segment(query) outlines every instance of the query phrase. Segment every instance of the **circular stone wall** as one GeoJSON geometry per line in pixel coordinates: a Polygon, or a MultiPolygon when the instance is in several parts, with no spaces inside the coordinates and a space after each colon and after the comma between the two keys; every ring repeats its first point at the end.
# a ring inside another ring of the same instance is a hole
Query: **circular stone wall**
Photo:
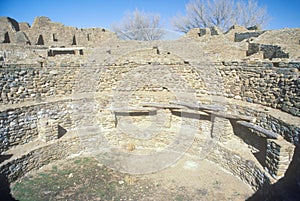
{"type": "Polygon", "coordinates": [[[159,50],[155,48],[136,52],[119,58],[113,65],[88,65],[69,67],[38,68],[34,67],[15,67],[1,68],[1,142],[1,173],[12,183],[28,172],[56,160],[65,158],[73,154],[77,154],[84,150],[90,153],[103,164],[118,171],[136,174],[152,173],[169,167],[185,154],[212,161],[236,176],[256,190],[261,190],[268,195],[272,195],[274,187],[279,180],[291,174],[300,175],[292,169],[299,166],[298,151],[299,134],[300,130],[297,103],[297,72],[292,68],[277,69],[270,64],[256,63],[256,67],[252,68],[253,63],[190,63],[177,56],[173,56],[171,51],[159,51],[159,62],[149,59],[159,50]],[[286,85],[273,84],[278,81],[286,85]],[[277,77],[279,70],[281,74],[277,77]]]}

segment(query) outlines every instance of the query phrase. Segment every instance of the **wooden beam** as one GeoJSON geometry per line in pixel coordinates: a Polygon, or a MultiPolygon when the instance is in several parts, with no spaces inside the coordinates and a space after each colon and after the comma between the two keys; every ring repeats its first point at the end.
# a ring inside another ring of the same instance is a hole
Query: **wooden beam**
{"type": "Polygon", "coordinates": [[[193,110],[201,110],[206,113],[220,117],[226,118],[228,119],[241,120],[246,121],[255,122],[256,119],[253,117],[241,115],[235,114],[231,114],[219,111],[221,110],[221,107],[216,105],[212,105],[194,104],[184,103],[176,101],[170,101],[170,103],[177,105],[185,106],[186,107],[193,110]]]}
{"type": "Polygon", "coordinates": [[[283,139],[283,137],[278,134],[274,132],[263,128],[259,126],[252,123],[251,123],[244,121],[237,121],[238,124],[250,129],[252,129],[258,132],[263,134],[264,135],[269,138],[276,139],[283,139]]]}
{"type": "Polygon", "coordinates": [[[181,102],[171,100],[170,102],[169,100],[169,103],[177,105],[179,105],[195,110],[204,110],[219,111],[222,109],[220,106],[215,105],[211,105],[197,104],[192,104],[181,102]]]}
{"type": "Polygon", "coordinates": [[[209,116],[209,114],[207,113],[202,111],[198,111],[189,109],[171,109],[171,111],[183,113],[187,113],[199,115],[205,116],[209,116]]]}
{"type": "Polygon", "coordinates": [[[240,120],[245,121],[253,122],[253,124],[256,120],[256,118],[255,117],[240,115],[236,114],[232,114],[221,112],[215,112],[207,110],[204,110],[204,112],[209,113],[209,114],[224,118],[228,119],[232,119],[238,121],[240,120]]]}
{"type": "Polygon", "coordinates": [[[110,110],[113,111],[115,113],[142,113],[153,112],[157,111],[157,108],[152,108],[149,107],[145,108],[115,108],[110,110]]]}
{"type": "Polygon", "coordinates": [[[173,104],[159,103],[141,103],[140,105],[143,107],[152,107],[156,108],[169,109],[181,109],[185,108],[185,107],[178,105],[173,104]]]}

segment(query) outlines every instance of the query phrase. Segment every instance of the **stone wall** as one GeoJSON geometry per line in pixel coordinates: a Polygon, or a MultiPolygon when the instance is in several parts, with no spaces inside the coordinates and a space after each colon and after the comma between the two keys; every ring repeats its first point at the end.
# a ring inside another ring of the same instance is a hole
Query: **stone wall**
{"type": "MultiPolygon", "coordinates": [[[[14,181],[28,171],[38,168],[54,160],[63,158],[78,151],[78,141],[74,138],[63,139],[60,130],[73,132],[75,127],[86,129],[86,125],[96,124],[104,134],[115,146],[132,151],[136,148],[145,148],[155,150],[167,147],[174,139],[176,126],[187,126],[183,130],[188,133],[190,129],[194,132],[213,129],[211,136],[215,137],[216,145],[208,154],[208,159],[217,163],[250,185],[256,190],[272,184],[274,178],[270,175],[285,172],[276,163],[284,160],[274,160],[278,147],[272,140],[270,148],[266,147],[267,165],[260,165],[261,161],[253,156],[251,140],[262,146],[267,139],[256,136],[250,139],[243,138],[247,133],[237,134],[230,120],[206,114],[205,121],[200,122],[198,113],[171,112],[167,109],[159,109],[156,113],[158,129],[164,128],[162,134],[146,142],[122,136],[119,129],[123,124],[128,132],[128,123],[139,123],[142,127],[152,123],[151,116],[135,115],[117,116],[115,110],[123,107],[138,106],[143,102],[167,103],[171,100],[178,99],[184,102],[191,103],[198,98],[205,97],[211,99],[201,104],[216,104],[216,99],[228,98],[234,103],[230,105],[221,101],[221,105],[226,105],[226,112],[255,117],[257,125],[283,136],[285,144],[299,146],[300,127],[294,120],[300,117],[300,81],[299,76],[300,62],[272,62],[268,60],[253,62],[249,60],[242,62],[221,62],[236,59],[240,61],[246,57],[247,43],[243,39],[251,37],[260,37],[258,32],[238,34],[234,34],[234,30],[228,35],[220,33],[217,29],[194,29],[184,37],[177,41],[161,42],[118,41],[114,34],[101,28],[79,29],[52,22],[49,18],[41,17],[35,20],[32,27],[24,23],[19,23],[9,18],[0,18],[0,24],[5,24],[0,31],[0,62],[0,153],[5,154],[9,151],[34,142],[45,143],[43,147],[35,147],[30,151],[5,161],[1,165],[1,173],[7,175],[10,181],[14,181]],[[56,55],[48,58],[48,46],[85,46],[83,55],[56,55]],[[243,103],[268,106],[280,110],[289,117],[293,117],[293,122],[289,119],[282,119],[267,112],[244,106],[243,103]],[[241,141],[246,151],[241,153],[230,146],[231,140],[241,141]],[[233,42],[235,36],[238,41],[243,40],[239,43],[233,42]],[[266,166],[270,172],[265,171],[262,166],[266,166]],[[239,101],[238,105],[233,101],[239,101]],[[90,48],[96,46],[100,48],[90,48]]],[[[290,56],[277,45],[266,45],[259,42],[249,44],[248,55],[263,52],[263,57],[268,59],[277,58],[286,58],[290,56]]],[[[205,139],[199,133],[195,134],[200,144],[194,143],[189,151],[194,154],[204,153],[201,146],[205,139]]],[[[82,132],[84,138],[81,142],[85,140],[94,142],[92,136],[82,132]]],[[[299,167],[299,153],[293,162],[299,167]]],[[[141,134],[138,129],[134,133],[141,134]]],[[[283,155],[282,159],[286,159],[287,155],[283,155]]],[[[184,138],[177,141],[184,142],[184,138]]],[[[284,154],[289,153],[283,150],[284,154]]]]}
{"type": "Polygon", "coordinates": [[[19,107],[2,110],[0,112],[0,153],[1,153],[13,147],[24,144],[28,143],[38,138],[39,132],[38,123],[39,125],[39,120],[44,118],[51,120],[51,119],[56,120],[58,125],[67,130],[71,129],[72,125],[71,119],[69,111],[71,104],[66,101],[59,101],[57,102],[52,102],[36,104],[32,103],[32,105],[28,106],[19,107]]]}
{"type": "Polygon", "coordinates": [[[258,124],[264,128],[271,130],[281,135],[289,142],[296,145],[299,143],[300,131],[300,127],[295,126],[297,125],[289,124],[289,123],[274,117],[272,115],[260,113],[257,120],[257,124],[258,124]]]}
{"type": "Polygon", "coordinates": [[[1,97],[0,102],[13,104],[25,101],[41,101],[46,98],[60,96],[67,96],[79,91],[92,92],[111,91],[115,89],[129,91],[133,90],[140,91],[161,91],[166,88],[170,88],[174,91],[184,91],[191,90],[200,95],[203,93],[216,93],[223,96],[272,107],[287,112],[296,116],[300,116],[300,101],[298,96],[300,87],[299,69],[300,63],[225,63],[224,61],[223,65],[214,64],[220,73],[218,79],[214,80],[216,75],[210,78],[203,77],[203,70],[188,64],[172,65],[150,65],[138,66],[130,64],[119,66],[106,66],[96,67],[86,66],[80,67],[18,68],[14,67],[4,68],[0,68],[0,89],[1,97]],[[214,92],[210,82],[219,87],[214,92]],[[141,83],[140,79],[146,79],[141,83]],[[146,88],[145,83],[149,84],[146,88]]]}
{"type": "Polygon", "coordinates": [[[36,17],[31,28],[27,23],[19,23],[13,19],[5,17],[0,17],[0,23],[2,27],[0,31],[0,43],[10,43],[20,45],[28,45],[51,46],[57,46],[55,47],[76,45],[81,46],[95,46],[104,41],[112,38],[116,38],[115,34],[109,31],[102,28],[93,28],[81,29],[74,27],[69,27],[59,23],[52,22],[49,18],[45,17],[36,17]]]}
{"type": "Polygon", "coordinates": [[[220,68],[223,84],[225,89],[224,94],[225,97],[233,98],[264,105],[279,109],[294,115],[296,116],[300,116],[299,93],[300,85],[299,70],[299,63],[291,63],[283,64],[278,63],[274,64],[282,67],[275,67],[270,63],[250,63],[244,64],[240,63],[230,64],[225,63],[225,65],[220,68]]]}
{"type": "MultiPolygon", "coordinates": [[[[249,105],[248,106],[244,105],[243,105],[232,104],[228,105],[228,111],[242,115],[255,117],[256,119],[256,124],[266,129],[274,132],[279,134],[284,137],[284,139],[293,144],[296,145],[299,143],[300,132],[300,128],[299,124],[291,123],[287,122],[285,117],[284,119],[280,119],[280,114],[276,117],[275,117],[267,111],[261,110],[256,109],[258,108],[254,108],[249,105]]],[[[287,117],[287,118],[291,118],[292,117],[287,117]]]]}
{"type": "MultiPolygon", "coordinates": [[[[247,160],[241,155],[227,148],[223,145],[217,143],[210,154],[209,153],[208,159],[213,161],[217,163],[237,176],[250,185],[256,190],[262,187],[262,186],[270,183],[268,176],[266,176],[264,170],[260,167],[253,161],[247,160]]],[[[25,154],[23,157],[5,164],[2,168],[6,175],[9,175],[10,180],[12,181],[24,174],[26,172],[32,169],[41,167],[41,166],[46,164],[52,160],[64,158],[66,154],[72,153],[73,149],[72,141],[68,141],[66,148],[65,146],[66,141],[62,143],[55,144],[38,149],[33,152],[29,154],[25,154]],[[58,151],[63,147],[64,151],[58,151]]],[[[64,109],[60,108],[56,111],[49,110],[47,105],[42,105],[38,110],[42,112],[39,114],[45,114],[42,119],[50,118],[48,119],[57,119],[58,123],[62,124],[67,123],[65,118],[60,116],[59,112],[64,109]],[[52,113],[57,116],[56,117],[50,116],[45,115],[52,113]]],[[[154,140],[149,143],[149,147],[156,146],[162,146],[167,141],[171,139],[167,131],[164,135],[157,139],[151,139],[154,140]]],[[[117,144],[121,142],[121,147],[127,141],[125,140],[116,139],[118,143],[117,144]]],[[[174,116],[172,119],[173,123],[177,124],[178,117],[174,116]]],[[[140,146],[139,142],[134,142],[134,146],[140,146]]],[[[57,102],[56,104],[64,105],[64,102],[57,102]]],[[[110,137],[114,138],[116,136],[115,133],[110,137]]],[[[108,97],[103,97],[104,102],[108,97]]],[[[103,125],[108,121],[104,120],[103,125]]],[[[109,125],[110,130],[113,126],[109,125]]],[[[198,127],[197,124],[192,126],[198,127]]],[[[63,125],[67,128],[68,125],[63,125]]],[[[71,123],[69,120],[69,127],[71,123]]],[[[38,138],[36,135],[34,139],[38,138]]],[[[31,120],[34,122],[34,118],[31,120]]],[[[76,124],[73,121],[72,124],[76,124]]],[[[144,143],[143,146],[147,146],[144,143]]],[[[77,103],[80,105],[82,103],[77,103]]],[[[36,113],[40,112],[35,111],[36,113]]],[[[70,114],[66,114],[67,116],[70,114]]],[[[20,143],[20,145],[24,143],[20,143]]],[[[50,103],[47,104],[51,105],[50,103]]]]}
{"type": "Polygon", "coordinates": [[[266,162],[266,166],[269,173],[272,177],[278,179],[283,177],[286,172],[293,157],[295,147],[283,140],[279,140],[269,139],[267,141],[266,162]]]}
{"type": "Polygon", "coordinates": [[[249,43],[248,47],[247,56],[249,56],[259,52],[263,52],[263,58],[261,59],[265,59],[282,58],[289,58],[289,54],[283,51],[280,46],[275,45],[271,45],[254,43],[249,43]]]}
{"type": "Polygon", "coordinates": [[[20,46],[5,44],[7,45],[1,45],[0,48],[0,59],[1,57],[2,61],[0,64],[1,67],[8,66],[12,65],[12,67],[16,67],[16,65],[20,65],[26,66],[24,65],[31,66],[41,66],[41,62],[45,63],[46,57],[47,48],[45,47],[38,47],[40,48],[33,47],[29,47],[25,48],[22,46],[21,48],[20,46]]]}
{"type": "Polygon", "coordinates": [[[218,164],[235,175],[237,176],[246,183],[247,183],[255,190],[257,190],[261,188],[267,183],[271,183],[268,176],[266,175],[264,170],[260,167],[253,161],[244,159],[240,154],[230,150],[230,149],[223,147],[225,146],[218,143],[217,143],[214,148],[212,152],[209,154],[207,158],[212,161],[218,164]]]}
{"type": "Polygon", "coordinates": [[[75,80],[73,76],[76,76],[76,68],[68,68],[48,69],[35,67],[29,68],[16,68],[12,67],[10,68],[1,68],[0,71],[0,87],[1,97],[0,102],[6,104],[8,103],[13,104],[25,101],[41,101],[44,97],[58,96],[58,95],[62,96],[71,95],[75,80]]]}
{"type": "Polygon", "coordinates": [[[187,32],[187,33],[184,37],[190,38],[192,39],[196,39],[200,37],[207,36],[209,37],[210,36],[222,35],[223,33],[216,27],[211,27],[209,28],[194,28],[187,32]]]}
{"type": "Polygon", "coordinates": [[[96,67],[70,67],[48,68],[0,68],[0,88],[1,96],[0,103],[8,104],[6,103],[14,104],[26,101],[35,101],[39,102],[52,97],[62,97],[81,92],[93,92],[112,91],[113,89],[127,91],[162,91],[166,87],[174,91],[182,91],[191,92],[191,88],[200,89],[204,86],[199,75],[193,69],[193,67],[187,65],[182,67],[170,65],[153,66],[149,65],[142,68],[140,76],[133,74],[138,72],[140,67],[132,66],[104,66],[100,68],[96,67]],[[145,82],[138,81],[142,76],[145,82]],[[161,78],[157,79],[159,75],[161,78]]]}
{"type": "Polygon", "coordinates": [[[257,31],[253,32],[249,32],[239,33],[235,33],[235,36],[234,41],[236,42],[240,42],[246,39],[248,39],[252,37],[257,37],[264,33],[266,31],[257,31]]]}
{"type": "Polygon", "coordinates": [[[53,143],[48,144],[44,146],[38,147],[26,153],[24,153],[18,158],[13,159],[7,162],[2,163],[0,167],[0,173],[7,177],[9,182],[13,182],[20,178],[25,174],[32,170],[36,170],[49,163],[55,160],[60,160],[64,159],[70,155],[81,151],[81,147],[78,143],[77,138],[67,138],[69,139],[57,141],[53,143]]]}
{"type": "MultiPolygon", "coordinates": [[[[270,181],[264,170],[253,161],[246,159],[241,155],[223,146],[225,145],[217,144],[212,153],[207,158],[217,163],[237,176],[250,185],[256,190],[265,185],[269,185],[270,181]]],[[[51,160],[60,159],[64,157],[72,151],[77,149],[70,148],[69,145],[72,147],[71,141],[70,144],[65,147],[63,143],[60,143],[38,149],[33,152],[35,154],[26,154],[22,157],[5,164],[2,169],[12,182],[13,181],[32,169],[41,167],[41,166],[50,162],[51,160]],[[70,150],[60,150],[61,148],[70,150]],[[39,158],[35,158],[38,154],[39,158]]],[[[58,120],[59,125],[68,122],[70,126],[77,123],[69,121],[69,113],[65,113],[67,120],[60,112],[64,113],[64,107],[69,104],[62,101],[60,102],[55,102],[55,104],[59,104],[60,107],[51,111],[51,103],[43,104],[34,111],[38,115],[40,110],[41,114],[41,119],[48,119],[46,118],[58,120]]],[[[168,132],[160,138],[156,138],[148,144],[143,144],[143,146],[148,146],[152,148],[157,145],[162,146],[169,141],[171,136],[168,136],[168,132]]],[[[124,147],[127,141],[125,140],[116,139],[120,146],[124,147]]],[[[104,97],[99,100],[97,102],[103,101],[103,105],[107,104],[108,97],[104,97]]],[[[26,142],[32,141],[38,137],[38,130],[35,130],[34,138],[33,138],[26,142]]],[[[139,142],[129,141],[129,143],[133,143],[134,146],[141,146],[139,142]]],[[[26,133],[17,134],[26,137],[26,133]]],[[[17,131],[21,128],[16,127],[13,131],[17,131]]],[[[108,137],[115,137],[115,132],[114,135],[106,136],[108,137]]],[[[31,121],[35,123],[34,117],[31,121]]],[[[24,144],[21,141],[18,145],[24,144]]],[[[176,120],[176,117],[172,118],[172,120],[176,120]]],[[[67,128],[69,126],[63,125],[67,128]]],[[[82,105],[79,102],[78,105],[82,105]]],[[[80,111],[76,113],[80,114],[80,111]]],[[[16,146],[14,145],[8,148],[16,146]]]]}

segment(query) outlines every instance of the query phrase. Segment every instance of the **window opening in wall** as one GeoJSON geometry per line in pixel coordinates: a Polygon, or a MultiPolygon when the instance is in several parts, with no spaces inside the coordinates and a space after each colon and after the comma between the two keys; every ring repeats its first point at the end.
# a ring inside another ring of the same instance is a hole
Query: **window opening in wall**
{"type": "Polygon", "coordinates": [[[90,34],[87,34],[87,40],[90,41],[90,34]]]}
{"type": "Polygon", "coordinates": [[[36,45],[44,45],[44,40],[42,35],[39,35],[38,40],[36,45]]]}
{"type": "Polygon", "coordinates": [[[48,52],[48,56],[62,55],[66,54],[75,55],[81,55],[85,54],[83,52],[83,48],[77,47],[73,47],[75,48],[49,48],[48,52]]]}
{"type": "Polygon", "coordinates": [[[6,32],[4,36],[4,43],[10,43],[10,38],[8,32],[6,32]]]}
{"type": "Polygon", "coordinates": [[[59,41],[58,40],[55,33],[51,36],[53,36],[53,41],[55,42],[59,41]]]}
{"type": "Polygon", "coordinates": [[[76,40],[76,38],[74,34],[72,41],[72,45],[77,45],[76,40]]]}
{"type": "Polygon", "coordinates": [[[273,67],[279,67],[279,62],[273,62],[273,67]]]}

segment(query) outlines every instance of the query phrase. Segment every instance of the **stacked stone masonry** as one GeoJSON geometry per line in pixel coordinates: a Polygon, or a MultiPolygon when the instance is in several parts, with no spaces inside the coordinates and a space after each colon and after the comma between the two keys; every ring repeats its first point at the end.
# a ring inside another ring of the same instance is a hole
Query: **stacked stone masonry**
{"type": "Polygon", "coordinates": [[[212,138],[217,142],[211,150],[207,151],[207,158],[238,177],[256,190],[261,189],[270,195],[269,187],[284,177],[292,162],[296,167],[296,178],[300,173],[300,161],[296,151],[299,145],[300,123],[300,80],[299,76],[300,64],[299,44],[294,44],[294,38],[299,41],[300,33],[298,29],[293,30],[295,37],[288,39],[291,30],[281,30],[278,35],[286,37],[286,43],[270,43],[264,38],[278,32],[249,30],[235,26],[224,35],[217,28],[191,30],[188,34],[175,41],[161,41],[147,42],[118,40],[113,32],[100,28],[80,29],[52,22],[48,17],[38,17],[31,26],[5,17],[0,19],[0,69],[0,150],[1,156],[26,145],[39,144],[29,151],[1,163],[1,174],[7,175],[10,181],[15,181],[27,172],[40,167],[56,159],[62,159],[82,150],[76,137],[69,136],[76,128],[86,124],[91,125],[99,124],[105,136],[113,145],[131,152],[143,146],[150,149],[161,149],[169,145],[175,135],[172,129],[181,122],[187,127],[196,130],[193,154],[197,156],[202,150],[201,131],[209,130],[212,138]],[[220,106],[227,115],[243,115],[253,119],[255,125],[278,134],[281,139],[270,139],[252,130],[239,127],[233,119],[217,116],[211,111],[191,111],[191,109],[177,110],[161,107],[142,107],[145,102],[164,105],[177,98],[188,103],[220,106]],[[162,136],[158,136],[146,142],[134,139],[120,138],[116,128],[128,125],[126,121],[148,124],[153,116],[158,119],[157,124],[165,131],[162,136]],[[242,147],[230,147],[230,143],[238,141],[242,147]],[[123,109],[127,115],[119,115],[123,109]],[[255,158],[253,154],[260,154],[260,158],[255,158]],[[247,151],[243,153],[239,148],[247,151]]]}
{"type": "Polygon", "coordinates": [[[292,159],[293,158],[294,148],[291,144],[287,144],[285,141],[268,139],[267,142],[267,148],[266,165],[268,172],[273,176],[271,177],[279,178],[283,177],[288,167],[288,165],[292,159]]]}
{"type": "Polygon", "coordinates": [[[92,46],[100,42],[101,41],[106,40],[112,37],[115,37],[114,33],[111,32],[102,28],[95,28],[81,29],[73,27],[67,27],[60,23],[52,22],[49,18],[45,17],[40,17],[36,18],[31,27],[23,23],[20,24],[13,19],[4,17],[1,17],[0,20],[3,30],[0,30],[0,33],[3,38],[1,42],[5,43],[9,43],[25,45],[56,46],[56,47],[76,45],[84,45],[88,44],[92,46]]]}
{"type": "Polygon", "coordinates": [[[72,105],[66,101],[56,101],[58,102],[39,103],[37,104],[33,102],[31,106],[25,106],[2,110],[0,114],[0,128],[1,132],[0,134],[1,146],[0,148],[1,152],[8,150],[10,148],[20,145],[28,143],[38,138],[39,134],[38,121],[43,118],[57,120],[58,125],[62,126],[64,128],[69,130],[72,126],[72,124],[68,108],[72,105]]]}
{"type": "MultiPolygon", "coordinates": [[[[26,100],[41,100],[47,97],[63,96],[70,95],[74,92],[83,89],[85,90],[89,87],[83,87],[88,84],[79,82],[89,81],[84,76],[94,75],[95,83],[90,83],[96,86],[94,92],[104,91],[105,90],[109,91],[113,88],[117,87],[116,83],[121,80],[121,75],[127,72],[134,71],[135,67],[129,65],[127,68],[115,66],[105,66],[98,68],[86,66],[86,67],[26,68],[14,68],[16,67],[0,68],[0,74],[1,80],[0,87],[1,97],[0,102],[5,103],[15,103],[22,102],[26,100]]],[[[281,67],[273,67],[271,63],[248,63],[229,65],[227,63],[216,67],[221,75],[219,83],[223,89],[220,95],[231,98],[233,98],[277,108],[296,116],[300,116],[300,100],[298,95],[300,88],[300,80],[298,70],[300,63],[281,63],[281,67]]],[[[149,67],[149,74],[151,70],[154,77],[154,72],[161,73],[158,71],[165,71],[166,76],[175,72],[181,76],[197,93],[211,93],[203,86],[206,80],[201,75],[198,69],[192,66],[185,65],[184,69],[173,65],[168,65],[167,70],[165,66],[160,67],[149,67]]],[[[131,84],[136,90],[140,90],[136,84],[131,84]]],[[[160,85],[156,89],[152,89],[159,91],[160,85]]],[[[174,90],[179,89],[174,85],[174,90]]]]}

